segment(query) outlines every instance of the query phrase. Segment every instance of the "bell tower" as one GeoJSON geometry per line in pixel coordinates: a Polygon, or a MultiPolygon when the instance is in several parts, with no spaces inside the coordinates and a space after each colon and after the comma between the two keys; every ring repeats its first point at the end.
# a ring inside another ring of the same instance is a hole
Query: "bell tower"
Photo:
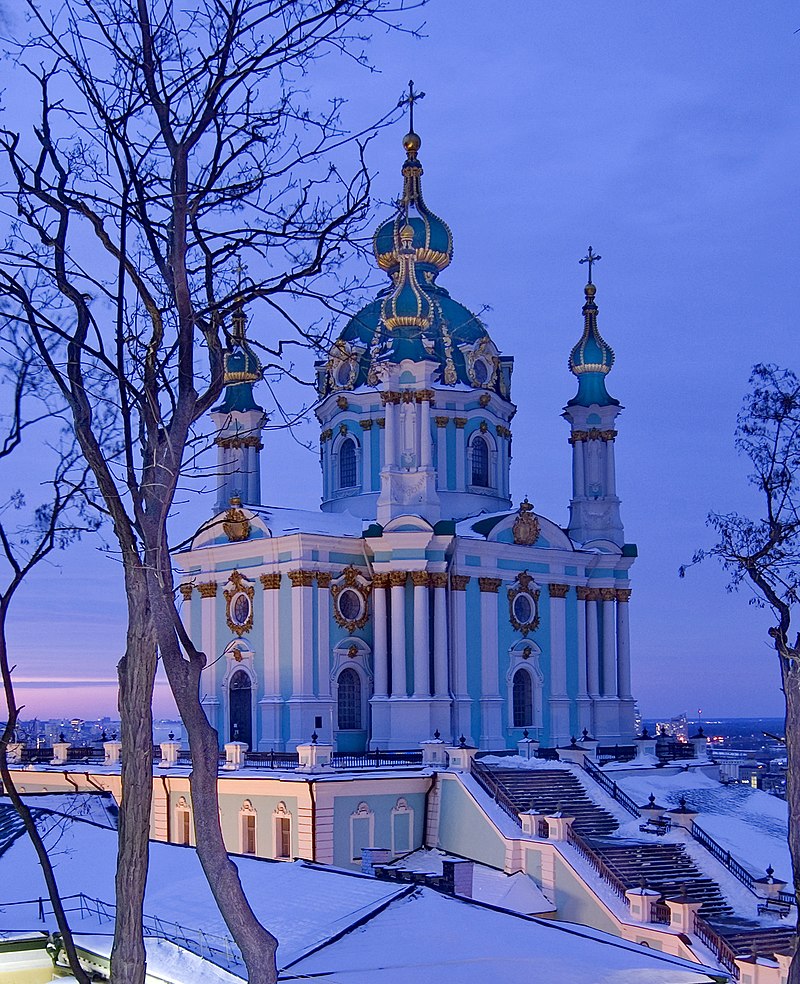
{"type": "Polygon", "coordinates": [[[569,369],[578,378],[578,393],[564,408],[563,417],[570,423],[573,466],[572,471],[573,490],[570,505],[569,535],[575,542],[583,544],[597,540],[608,540],[621,547],[625,541],[616,486],[615,459],[616,419],[622,407],[619,402],[608,394],[604,380],[614,364],[614,352],[599,333],[597,322],[596,286],[592,283],[592,265],[600,259],[589,247],[588,256],[580,261],[589,263],[589,278],[584,290],[585,300],[582,310],[584,321],[583,335],[570,353],[569,369]]]}
{"type": "Polygon", "coordinates": [[[267,421],[265,411],[256,403],[252,386],[262,378],[262,367],[246,338],[246,319],[240,303],[233,313],[233,327],[230,347],[224,358],[224,394],[222,403],[210,412],[216,428],[218,492],[215,507],[215,514],[227,510],[231,499],[238,496],[245,505],[261,505],[260,452],[262,448],[261,433],[267,421]]]}

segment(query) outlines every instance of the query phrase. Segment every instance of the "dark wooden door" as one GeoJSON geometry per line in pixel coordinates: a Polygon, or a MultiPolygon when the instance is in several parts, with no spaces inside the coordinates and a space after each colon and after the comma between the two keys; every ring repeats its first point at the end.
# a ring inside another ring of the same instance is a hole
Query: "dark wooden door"
{"type": "Polygon", "coordinates": [[[230,741],[245,742],[252,750],[252,718],[251,683],[248,674],[242,670],[238,670],[231,679],[229,687],[229,699],[230,741]]]}

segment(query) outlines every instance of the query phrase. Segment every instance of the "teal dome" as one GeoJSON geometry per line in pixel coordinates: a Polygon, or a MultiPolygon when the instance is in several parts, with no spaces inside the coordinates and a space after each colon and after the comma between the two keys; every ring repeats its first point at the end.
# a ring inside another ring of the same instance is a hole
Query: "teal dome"
{"type": "Polygon", "coordinates": [[[233,327],[230,346],[224,357],[224,390],[223,402],[212,412],[245,412],[249,410],[263,410],[255,401],[253,393],[253,384],[261,380],[263,372],[263,368],[257,356],[251,347],[245,335],[245,327],[246,319],[241,307],[237,307],[233,315],[233,327]]]}
{"type": "Polygon", "coordinates": [[[600,335],[597,325],[597,306],[595,302],[596,286],[590,282],[585,286],[585,301],[582,311],[584,318],[584,330],[581,338],[571,351],[568,364],[570,371],[579,379],[579,391],[568,405],[619,405],[617,401],[608,394],[605,385],[605,376],[610,372],[615,360],[613,349],[600,335]]]}
{"type": "Polygon", "coordinates": [[[429,361],[439,364],[433,378],[439,385],[454,386],[459,384],[496,392],[509,400],[508,383],[510,369],[501,373],[499,354],[480,318],[452,298],[436,281],[439,272],[451,262],[453,238],[447,225],[424,205],[420,184],[422,169],[416,156],[421,140],[412,130],[403,140],[408,158],[403,167],[404,191],[396,216],[380,224],[373,241],[378,265],[388,273],[392,281],[375,299],[350,319],[331,349],[328,361],[317,378],[320,397],[337,390],[378,385],[380,364],[410,360],[416,362],[429,361]]]}
{"type": "Polygon", "coordinates": [[[404,188],[397,215],[381,224],[373,236],[373,248],[379,267],[390,272],[396,270],[400,264],[401,232],[406,226],[414,230],[411,245],[416,263],[426,264],[437,272],[445,268],[451,262],[453,249],[452,233],[446,223],[427,208],[422,196],[421,187],[422,166],[416,155],[422,140],[413,132],[407,134],[403,141],[408,157],[402,168],[404,188]]]}

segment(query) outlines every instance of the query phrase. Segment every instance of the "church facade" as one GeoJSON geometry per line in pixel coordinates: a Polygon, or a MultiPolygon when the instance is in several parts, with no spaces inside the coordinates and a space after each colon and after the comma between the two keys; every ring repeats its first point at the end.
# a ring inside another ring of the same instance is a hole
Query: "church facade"
{"type": "Polygon", "coordinates": [[[421,189],[420,138],[412,131],[404,138],[403,191],[397,208],[373,236],[376,261],[390,279],[384,291],[350,320],[317,370],[322,500],[319,513],[261,504],[259,457],[265,415],[255,396],[262,368],[246,337],[243,311],[235,314],[223,401],[214,412],[220,481],[215,514],[178,557],[185,626],[209,659],[202,683],[205,710],[222,743],[238,739],[254,750],[291,750],[314,734],[341,752],[412,748],[436,734],[488,750],[512,748],[526,735],[554,748],[586,730],[602,744],[628,743],[634,737],[634,704],[630,688],[629,573],[637,549],[624,541],[614,467],[619,403],[608,394],[605,381],[615,356],[599,332],[590,261],[581,335],[568,360],[579,387],[563,411],[572,450],[572,495],[567,529],[538,514],[527,500],[514,506],[510,489],[513,358],[502,353],[479,318],[452,298],[438,279],[453,257],[451,230],[426,206],[421,189]]]}

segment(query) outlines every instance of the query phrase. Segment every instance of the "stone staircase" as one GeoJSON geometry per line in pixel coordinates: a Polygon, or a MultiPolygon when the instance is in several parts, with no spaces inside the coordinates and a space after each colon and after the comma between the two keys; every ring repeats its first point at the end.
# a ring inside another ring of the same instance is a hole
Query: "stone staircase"
{"type": "MultiPolygon", "coordinates": [[[[2,803],[0,806],[0,856],[2,856],[8,849],[24,832],[24,827],[22,821],[11,803],[2,803]]],[[[40,811],[33,811],[34,816],[40,811]]]]}
{"type": "Polygon", "coordinates": [[[542,769],[505,769],[491,766],[492,776],[519,812],[534,810],[538,812],[551,814],[559,810],[567,815],[575,817],[574,828],[583,838],[606,837],[618,828],[618,822],[611,814],[590,799],[580,781],[572,772],[562,768],[542,769]]]}
{"type": "Polygon", "coordinates": [[[643,885],[647,888],[659,892],[663,899],[683,895],[702,903],[700,914],[712,924],[716,917],[730,915],[733,911],[725,899],[719,885],[700,870],[681,844],[644,842],[609,838],[591,840],[591,846],[617,878],[629,889],[635,889],[643,885]]]}

